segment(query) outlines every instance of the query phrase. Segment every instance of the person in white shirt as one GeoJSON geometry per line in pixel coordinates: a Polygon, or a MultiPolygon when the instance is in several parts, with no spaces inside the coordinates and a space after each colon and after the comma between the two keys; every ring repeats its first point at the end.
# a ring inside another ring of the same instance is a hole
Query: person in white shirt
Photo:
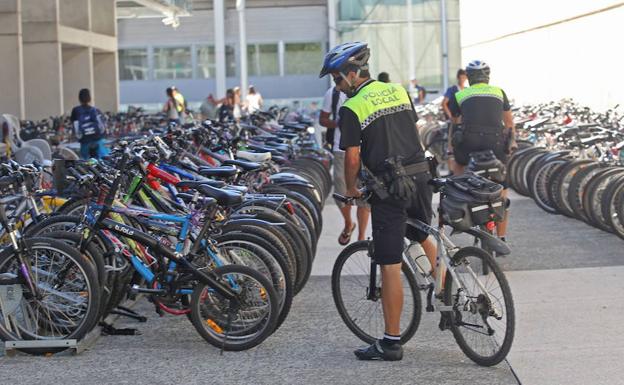
{"type": "MultiPolygon", "coordinates": [[[[334,129],[333,136],[328,139],[333,150],[334,159],[333,166],[334,192],[344,196],[347,193],[344,170],[345,152],[339,149],[340,137],[340,130],[338,126],[338,112],[346,99],[346,95],[335,87],[331,87],[327,91],[324,98],[319,120],[320,124],[329,130],[334,129]]],[[[351,218],[351,206],[335,200],[344,220],[344,228],[338,239],[339,244],[346,245],[350,242],[351,236],[356,227],[351,218]]],[[[357,210],[356,214],[358,225],[358,240],[364,240],[366,236],[366,230],[370,215],[370,208],[364,201],[356,200],[357,210]]],[[[344,80],[339,76],[334,79],[337,85],[344,80]]]]}
{"type": "Polygon", "coordinates": [[[261,109],[263,105],[263,99],[260,93],[256,91],[254,85],[250,86],[249,85],[248,94],[246,97],[246,101],[247,109],[248,113],[250,114],[257,111],[261,109]]]}

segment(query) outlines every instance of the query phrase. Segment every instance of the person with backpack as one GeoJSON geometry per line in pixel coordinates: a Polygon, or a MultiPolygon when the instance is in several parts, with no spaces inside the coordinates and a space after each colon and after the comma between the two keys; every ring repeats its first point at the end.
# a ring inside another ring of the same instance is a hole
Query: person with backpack
{"type": "Polygon", "coordinates": [[[175,123],[180,124],[183,120],[186,108],[186,102],[183,96],[179,93],[175,87],[168,87],[166,90],[166,94],[168,98],[163,108],[163,112],[167,114],[168,121],[175,123]]]}
{"type": "Polygon", "coordinates": [[[71,114],[71,120],[74,128],[74,132],[80,143],[80,155],[82,159],[87,159],[91,158],[100,159],[108,153],[104,143],[106,126],[101,111],[91,105],[91,97],[89,89],[84,88],[79,91],[79,99],[80,105],[73,108],[71,114]]]}

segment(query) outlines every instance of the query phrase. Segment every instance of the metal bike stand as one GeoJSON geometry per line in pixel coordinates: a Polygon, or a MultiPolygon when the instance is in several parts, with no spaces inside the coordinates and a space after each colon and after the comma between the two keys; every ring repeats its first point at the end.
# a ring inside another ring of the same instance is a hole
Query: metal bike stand
{"type": "Polygon", "coordinates": [[[66,348],[66,350],[70,350],[73,354],[77,354],[78,344],[75,339],[68,340],[44,340],[22,341],[5,341],[5,354],[9,357],[13,357],[17,354],[18,350],[28,352],[29,349],[43,349],[66,348]]]}
{"type": "MultiPolygon", "coordinates": [[[[93,347],[102,334],[103,327],[97,324],[79,343],[76,339],[54,340],[11,341],[5,341],[4,346],[6,357],[14,357],[19,353],[28,353],[28,349],[49,349],[66,348],[58,353],[50,352],[51,355],[78,355],[93,347]]],[[[118,314],[111,314],[101,321],[111,325],[122,316],[118,314]]],[[[125,302],[122,308],[132,313],[136,313],[130,309],[137,303],[139,297],[134,300],[129,300],[125,302]]]]}

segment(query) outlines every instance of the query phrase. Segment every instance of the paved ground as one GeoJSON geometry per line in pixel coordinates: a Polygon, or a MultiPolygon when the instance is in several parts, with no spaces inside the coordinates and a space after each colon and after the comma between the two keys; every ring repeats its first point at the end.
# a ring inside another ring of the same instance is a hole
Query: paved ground
{"type": "MultiPolygon", "coordinates": [[[[406,346],[405,359],[399,363],[365,363],[354,360],[350,350],[361,344],[342,323],[333,305],[329,277],[335,256],[340,252],[336,239],[341,226],[338,209],[329,201],[325,211],[325,228],[319,245],[313,278],[295,302],[290,316],[279,331],[258,348],[245,352],[219,355],[217,350],[203,342],[186,319],[170,317],[158,318],[146,302],[138,303],[138,309],[150,317],[146,324],[134,324],[130,320],[120,325],[135,325],[144,333],[140,336],[102,337],[93,349],[75,357],[0,357],[0,378],[11,378],[6,383],[25,384],[56,383],[134,383],[164,384],[177,383],[313,383],[360,384],[364,383],[433,384],[518,384],[508,364],[504,362],[494,368],[482,368],[475,365],[462,354],[449,333],[442,333],[436,327],[437,317],[425,313],[416,336],[406,346]]],[[[621,240],[573,220],[546,214],[526,198],[515,197],[509,239],[514,255],[499,260],[507,272],[516,304],[517,330],[509,361],[523,384],[620,384],[624,371],[620,358],[624,352],[624,335],[619,331],[624,308],[617,295],[624,287],[624,273],[621,240]]],[[[469,243],[469,239],[459,236],[458,243],[469,243]]]]}

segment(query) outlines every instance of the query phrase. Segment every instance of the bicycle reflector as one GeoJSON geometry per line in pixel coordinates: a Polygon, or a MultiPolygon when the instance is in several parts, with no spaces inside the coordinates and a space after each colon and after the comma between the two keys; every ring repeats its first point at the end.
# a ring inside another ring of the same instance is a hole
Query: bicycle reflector
{"type": "Polygon", "coordinates": [[[496,223],[493,221],[489,221],[486,223],[486,227],[488,231],[493,232],[496,227],[496,223]]]}
{"type": "Polygon", "coordinates": [[[295,215],[295,211],[293,206],[292,203],[287,201],[287,202],[284,203],[284,206],[291,215],[295,215]]]}

